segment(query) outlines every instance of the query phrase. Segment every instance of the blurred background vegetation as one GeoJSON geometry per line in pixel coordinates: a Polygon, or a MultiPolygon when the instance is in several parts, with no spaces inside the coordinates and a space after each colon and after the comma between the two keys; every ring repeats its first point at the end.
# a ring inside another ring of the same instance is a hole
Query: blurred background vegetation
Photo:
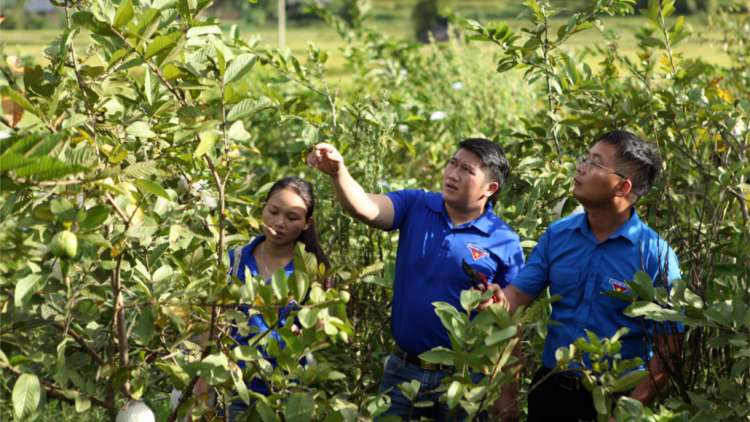
{"type": "MultiPolygon", "coordinates": [[[[472,19],[482,22],[508,20],[510,25],[519,24],[515,19],[523,8],[522,1],[510,2],[490,0],[373,0],[365,2],[361,0],[317,0],[317,4],[350,21],[352,10],[367,10],[372,22],[383,32],[397,40],[411,39],[428,42],[428,31],[441,41],[446,39],[447,22],[472,19]]],[[[42,51],[57,34],[65,21],[61,9],[53,6],[49,0],[1,0],[0,9],[6,18],[1,27],[5,53],[17,55],[26,61],[30,60],[45,64],[42,51]]],[[[295,54],[305,53],[308,40],[314,40],[316,45],[331,52],[330,67],[334,74],[340,74],[345,62],[339,48],[340,38],[336,31],[310,11],[310,2],[302,0],[286,0],[287,27],[286,46],[295,54]]],[[[278,0],[215,0],[211,10],[226,26],[237,24],[242,34],[258,34],[264,43],[276,47],[278,40],[278,0]]],[[[718,9],[729,7],[733,0],[676,0],[676,16],[684,14],[700,35],[675,48],[677,52],[689,52],[719,66],[729,64],[724,47],[719,44],[717,35],[711,36],[712,17],[718,9]]],[[[634,35],[638,27],[643,26],[643,21],[632,17],[607,17],[603,19],[604,26],[624,35],[619,44],[622,52],[634,57],[637,43],[634,35]]],[[[570,14],[586,6],[589,0],[559,0],[550,2],[559,13],[556,18],[562,25],[570,14]]],[[[567,47],[574,49],[588,44],[588,39],[582,38],[571,40],[567,47]]],[[[636,0],[635,8],[645,7],[648,0],[636,0]]],[[[591,63],[598,63],[597,58],[591,57],[591,63]]]]}

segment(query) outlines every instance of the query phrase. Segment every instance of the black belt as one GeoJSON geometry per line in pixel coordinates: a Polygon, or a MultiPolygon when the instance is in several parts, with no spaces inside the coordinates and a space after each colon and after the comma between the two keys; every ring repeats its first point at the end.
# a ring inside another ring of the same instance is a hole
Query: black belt
{"type": "MultiPolygon", "coordinates": [[[[582,382],[581,378],[576,376],[571,376],[559,373],[555,373],[549,377],[549,381],[553,382],[559,385],[559,386],[568,390],[575,391],[584,390],[586,389],[582,382]]],[[[545,366],[542,366],[539,371],[541,373],[541,377],[545,377],[552,371],[545,366]]]]}
{"type": "Polygon", "coordinates": [[[402,349],[396,344],[394,344],[393,351],[394,354],[401,359],[405,360],[408,363],[414,364],[420,366],[421,369],[428,370],[438,370],[450,372],[455,372],[455,366],[442,364],[443,363],[433,363],[425,361],[420,358],[416,355],[408,353],[402,349]]]}

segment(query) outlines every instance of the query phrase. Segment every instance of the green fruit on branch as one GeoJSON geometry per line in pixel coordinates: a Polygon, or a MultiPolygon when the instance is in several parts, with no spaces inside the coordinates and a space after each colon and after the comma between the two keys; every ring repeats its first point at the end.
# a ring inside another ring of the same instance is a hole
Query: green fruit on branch
{"type": "Polygon", "coordinates": [[[340,291],[338,294],[340,301],[344,303],[345,304],[349,302],[351,297],[351,294],[347,291],[340,291]]]}
{"type": "Polygon", "coordinates": [[[73,258],[77,254],[78,242],[75,234],[67,230],[56,234],[53,238],[50,245],[50,249],[53,255],[60,258],[73,258]]]}
{"type": "Polygon", "coordinates": [[[154,414],[146,404],[138,400],[134,400],[125,404],[118,414],[115,422],[155,422],[155,418],[154,414]]]}
{"type": "Polygon", "coordinates": [[[343,331],[339,331],[336,335],[337,342],[338,341],[342,341],[340,342],[348,343],[348,335],[347,333],[343,331]]]}

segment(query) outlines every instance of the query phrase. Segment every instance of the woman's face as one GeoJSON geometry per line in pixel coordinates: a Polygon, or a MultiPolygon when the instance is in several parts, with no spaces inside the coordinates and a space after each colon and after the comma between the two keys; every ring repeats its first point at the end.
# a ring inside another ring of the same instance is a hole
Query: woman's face
{"type": "Polygon", "coordinates": [[[302,231],[308,228],[312,222],[312,217],[308,219],[306,217],[307,208],[301,197],[296,193],[289,189],[281,189],[272,194],[268,200],[263,210],[262,218],[265,225],[273,229],[274,232],[265,227],[263,229],[269,241],[278,244],[287,244],[296,240],[302,231]]]}

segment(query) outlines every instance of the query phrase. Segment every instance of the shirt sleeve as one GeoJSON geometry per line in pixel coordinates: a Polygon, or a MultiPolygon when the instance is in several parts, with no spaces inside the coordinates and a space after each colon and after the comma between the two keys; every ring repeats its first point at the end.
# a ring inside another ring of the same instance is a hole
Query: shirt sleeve
{"type": "MultiPolygon", "coordinates": [[[[649,274],[652,278],[655,287],[665,287],[670,294],[673,286],[672,280],[681,279],[681,274],[677,257],[675,253],[671,247],[667,247],[666,253],[657,254],[660,258],[658,263],[655,266],[656,270],[653,274],[649,274]]],[[[652,334],[672,334],[684,332],[684,325],[680,322],[669,322],[661,323],[652,321],[652,334]]]]}
{"type": "Polygon", "coordinates": [[[523,292],[531,296],[536,297],[540,295],[544,289],[548,287],[549,283],[549,259],[548,255],[549,231],[547,231],[541,237],[538,243],[532,251],[527,262],[522,268],[511,284],[523,292]]]}
{"type": "Polygon", "coordinates": [[[403,190],[387,193],[386,196],[392,201],[394,208],[394,219],[392,227],[388,230],[392,231],[401,229],[405,220],[409,213],[414,207],[414,205],[426,192],[419,190],[403,190]]]}
{"type": "Polygon", "coordinates": [[[519,241],[517,240],[508,248],[510,249],[500,272],[495,277],[492,282],[499,284],[501,288],[505,288],[514,281],[524,267],[524,253],[519,241]]]}

